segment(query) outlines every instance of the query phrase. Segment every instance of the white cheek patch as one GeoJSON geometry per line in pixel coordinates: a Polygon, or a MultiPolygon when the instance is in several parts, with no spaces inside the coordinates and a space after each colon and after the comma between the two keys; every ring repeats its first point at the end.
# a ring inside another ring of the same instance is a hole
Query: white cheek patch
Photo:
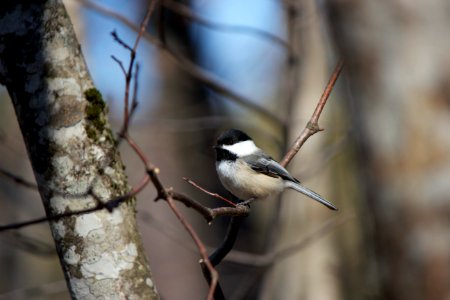
{"type": "Polygon", "coordinates": [[[243,156],[250,155],[256,153],[259,149],[254,143],[253,141],[249,140],[241,142],[231,145],[223,145],[222,148],[227,150],[239,156],[243,156]]]}

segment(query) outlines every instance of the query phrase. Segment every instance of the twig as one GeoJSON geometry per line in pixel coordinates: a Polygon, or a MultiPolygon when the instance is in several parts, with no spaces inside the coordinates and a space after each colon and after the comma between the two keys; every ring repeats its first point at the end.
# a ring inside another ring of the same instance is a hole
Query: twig
{"type": "Polygon", "coordinates": [[[212,214],[212,210],[202,205],[196,201],[185,195],[177,192],[172,191],[171,194],[172,198],[184,204],[186,207],[191,208],[198,212],[199,214],[203,216],[208,223],[210,223],[214,218],[212,214]]]}
{"type": "Polygon", "coordinates": [[[301,133],[294,142],[290,149],[284,157],[281,162],[281,166],[286,166],[292,159],[297,153],[308,138],[318,132],[324,130],[319,127],[318,122],[319,118],[335,84],[344,65],[342,60],[337,63],[337,64],[322,95],[311,118],[301,133]]]}
{"type": "Polygon", "coordinates": [[[118,43],[126,49],[132,53],[134,53],[134,49],[131,47],[119,37],[115,29],[111,33],[111,35],[117,43],[118,43]]]}
{"type": "MultiPolygon", "coordinates": [[[[190,243],[186,243],[184,239],[179,236],[179,228],[175,226],[176,224],[168,223],[164,220],[155,216],[154,214],[144,210],[140,210],[138,214],[139,219],[144,225],[148,227],[148,229],[156,232],[162,236],[170,240],[175,244],[196,255],[197,251],[196,246],[190,243]]],[[[146,231],[146,229],[143,230],[146,231]]]]}
{"type": "Polygon", "coordinates": [[[155,168],[154,166],[150,164],[145,154],[138,145],[139,144],[135,143],[133,139],[126,133],[123,136],[123,137],[138,156],[142,162],[147,168],[154,169],[156,173],[159,173],[159,169],[155,168]]]}
{"type": "Polygon", "coordinates": [[[0,226],[0,232],[9,230],[18,229],[24,227],[33,225],[45,222],[54,221],[59,221],[59,220],[67,217],[86,214],[100,210],[106,209],[110,212],[116,208],[122,203],[128,200],[133,197],[138,193],[146,186],[149,181],[149,177],[145,175],[142,179],[140,184],[135,187],[128,193],[105,202],[97,201],[97,205],[94,207],[76,211],[72,211],[54,215],[42,217],[27,221],[8,224],[6,225],[0,226]]]}
{"type": "Polygon", "coordinates": [[[250,211],[249,207],[242,205],[238,205],[235,207],[220,207],[211,209],[202,205],[198,202],[184,194],[176,192],[171,190],[167,190],[163,187],[154,171],[156,170],[148,169],[147,171],[152,179],[155,186],[159,191],[156,197],[155,201],[167,198],[166,194],[171,196],[175,200],[183,203],[186,207],[191,208],[198,212],[210,224],[215,218],[223,216],[234,216],[247,217],[250,211]]]}
{"type": "Polygon", "coordinates": [[[137,97],[138,91],[139,75],[140,67],[139,63],[136,63],[135,69],[135,73],[134,78],[135,78],[134,82],[133,91],[132,101],[130,113],[129,118],[131,118],[135,111],[138,106],[138,102],[137,97]]]}
{"type": "MultiPolygon", "coordinates": [[[[116,42],[117,42],[130,52],[130,61],[128,66],[128,70],[126,71],[121,61],[113,56],[112,57],[119,65],[123,72],[125,76],[125,84],[124,107],[124,117],[123,126],[119,133],[119,138],[120,138],[127,133],[130,121],[130,115],[131,113],[129,108],[130,88],[131,81],[133,77],[132,75],[135,61],[136,57],[136,51],[140,41],[146,29],[148,23],[158,1],[159,0],[150,1],[146,14],[137,31],[138,33],[134,43],[133,47],[130,46],[119,37],[116,31],[113,31],[111,34],[116,42]]],[[[137,106],[137,101],[135,101],[135,97],[137,93],[137,84],[135,84],[134,97],[133,95],[132,112],[137,106]]],[[[135,77],[135,81],[137,81],[137,77],[135,77]]],[[[137,68],[136,75],[137,75],[138,70],[137,68]]]]}
{"type": "MultiPolygon", "coordinates": [[[[316,124],[318,124],[318,120],[323,109],[329,97],[338,78],[343,68],[344,64],[343,60],[340,60],[335,67],[334,71],[333,72],[330,77],[329,81],[323,93],[315,110],[311,119],[311,123],[316,124]]],[[[318,130],[322,130],[324,129],[320,129],[318,130]]]]}
{"type": "Polygon", "coordinates": [[[123,73],[126,79],[127,76],[127,73],[124,67],[123,62],[113,55],[111,55],[111,57],[119,66],[123,73]]]}
{"type": "Polygon", "coordinates": [[[184,180],[193,186],[207,194],[214,197],[219,199],[235,207],[237,206],[235,203],[227,199],[216,193],[213,193],[208,191],[200,186],[190,179],[185,177],[183,177],[183,181],[184,180]]]}
{"type": "Polygon", "coordinates": [[[212,209],[212,215],[213,219],[220,216],[227,216],[242,217],[246,217],[248,216],[250,212],[250,208],[248,206],[244,205],[238,205],[235,207],[220,207],[212,209]]]}
{"type": "Polygon", "coordinates": [[[147,12],[144,19],[141,23],[137,38],[136,37],[135,43],[132,50],[134,50],[132,52],[136,53],[139,42],[143,35],[146,30],[147,25],[154,10],[156,6],[156,4],[160,1],[158,0],[150,0],[149,7],[148,5],[147,12]]]}

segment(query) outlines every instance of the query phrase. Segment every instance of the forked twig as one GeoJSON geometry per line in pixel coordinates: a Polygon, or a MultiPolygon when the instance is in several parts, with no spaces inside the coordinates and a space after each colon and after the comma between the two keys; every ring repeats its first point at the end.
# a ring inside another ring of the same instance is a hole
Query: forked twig
{"type": "Polygon", "coordinates": [[[282,166],[286,166],[298,152],[307,139],[316,133],[323,130],[319,126],[318,122],[319,118],[335,84],[341,72],[344,65],[343,61],[341,59],[337,64],[322,95],[310,119],[307,124],[303,130],[294,142],[280,163],[282,166]]]}

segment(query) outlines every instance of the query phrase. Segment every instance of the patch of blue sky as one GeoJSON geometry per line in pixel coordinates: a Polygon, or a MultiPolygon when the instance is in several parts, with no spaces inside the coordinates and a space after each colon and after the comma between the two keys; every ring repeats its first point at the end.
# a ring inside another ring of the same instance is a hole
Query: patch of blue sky
{"type": "MultiPolygon", "coordinates": [[[[212,29],[201,25],[194,25],[193,34],[200,41],[200,64],[205,68],[212,71],[225,81],[229,87],[241,94],[257,101],[268,101],[277,91],[279,74],[287,56],[286,49],[274,42],[258,35],[246,33],[212,29]]],[[[267,0],[203,0],[195,1],[194,8],[205,19],[221,24],[236,25],[259,29],[285,39],[285,34],[283,28],[283,9],[278,1],[267,0]]]]}

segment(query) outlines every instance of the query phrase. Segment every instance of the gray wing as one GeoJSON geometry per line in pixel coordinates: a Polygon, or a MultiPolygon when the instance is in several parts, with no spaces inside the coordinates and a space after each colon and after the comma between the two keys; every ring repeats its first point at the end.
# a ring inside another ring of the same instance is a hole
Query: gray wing
{"type": "Polygon", "coordinates": [[[287,170],[269,156],[262,153],[259,154],[249,155],[241,158],[255,171],[272,177],[280,177],[286,180],[289,180],[295,182],[299,182],[298,180],[291,176],[287,170]]]}

